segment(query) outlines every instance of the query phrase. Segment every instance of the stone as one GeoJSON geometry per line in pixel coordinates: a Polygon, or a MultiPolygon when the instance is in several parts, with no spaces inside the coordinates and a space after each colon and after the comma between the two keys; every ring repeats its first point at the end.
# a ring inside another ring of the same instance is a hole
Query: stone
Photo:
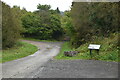
{"type": "Polygon", "coordinates": [[[64,51],[64,55],[67,56],[71,57],[76,55],[77,54],[81,52],[77,51],[64,51]]]}

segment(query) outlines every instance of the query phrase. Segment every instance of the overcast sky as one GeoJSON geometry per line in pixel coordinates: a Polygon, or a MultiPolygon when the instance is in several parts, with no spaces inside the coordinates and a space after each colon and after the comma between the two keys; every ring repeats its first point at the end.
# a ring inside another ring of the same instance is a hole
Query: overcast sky
{"type": "Polygon", "coordinates": [[[70,10],[70,6],[72,5],[72,1],[74,0],[0,0],[6,3],[12,7],[14,5],[20,6],[20,8],[24,8],[23,7],[27,9],[25,10],[32,11],[37,10],[37,6],[39,3],[43,5],[44,4],[51,5],[52,10],[53,9],[57,9],[55,8],[59,7],[60,11],[70,10]]]}

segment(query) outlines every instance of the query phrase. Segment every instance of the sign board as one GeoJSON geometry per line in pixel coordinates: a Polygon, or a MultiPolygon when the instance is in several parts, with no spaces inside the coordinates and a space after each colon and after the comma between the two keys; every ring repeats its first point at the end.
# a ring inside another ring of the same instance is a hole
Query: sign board
{"type": "Polygon", "coordinates": [[[88,47],[88,49],[99,49],[100,47],[100,45],[92,44],[91,43],[88,47]]]}

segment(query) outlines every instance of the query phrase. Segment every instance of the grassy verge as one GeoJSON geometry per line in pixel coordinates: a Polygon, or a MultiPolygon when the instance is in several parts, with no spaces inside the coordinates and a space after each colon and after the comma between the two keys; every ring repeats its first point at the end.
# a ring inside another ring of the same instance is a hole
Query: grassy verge
{"type": "Polygon", "coordinates": [[[24,57],[25,57],[34,53],[37,51],[37,47],[31,44],[24,42],[17,42],[17,44],[12,48],[7,49],[2,51],[2,53],[0,51],[0,55],[1,53],[2,55],[2,61],[0,59],[0,63],[1,62],[5,62],[17,59],[24,57]]]}
{"type": "Polygon", "coordinates": [[[33,38],[21,38],[24,40],[30,40],[35,41],[48,42],[57,42],[59,41],[53,40],[41,40],[33,38]]]}
{"type": "Polygon", "coordinates": [[[58,55],[54,57],[56,58],[54,59],[68,59],[69,57],[64,56],[64,51],[69,51],[73,49],[71,48],[69,42],[66,42],[62,44],[61,49],[58,55]]]}
{"type": "Polygon", "coordinates": [[[64,51],[77,51],[75,50],[80,51],[76,49],[72,49],[70,46],[70,43],[69,42],[65,42],[62,46],[60,52],[56,57],[55,55],[55,59],[59,59],[57,60],[62,59],[66,59],[64,60],[69,59],[67,60],[76,59],[90,59],[89,53],[84,54],[84,56],[80,56],[83,55],[81,53],[76,55],[77,56],[69,57],[68,57],[64,55],[64,51]]]}
{"type": "Polygon", "coordinates": [[[120,48],[119,46],[118,48],[118,36],[116,35],[112,35],[108,38],[102,38],[100,37],[91,42],[89,42],[80,46],[80,47],[76,49],[72,49],[70,48],[70,44],[69,42],[65,42],[62,46],[60,53],[54,58],[57,59],[87,59],[98,60],[113,61],[118,62],[119,57],[118,56],[118,52],[120,48]],[[89,52],[88,48],[89,44],[100,44],[101,46],[99,53],[99,55],[97,55],[96,51],[92,51],[92,59],[91,57],[89,53],[89,52]],[[73,50],[80,51],[80,53],[75,56],[71,57],[68,57],[64,56],[64,51],[75,51],[73,50]]]}

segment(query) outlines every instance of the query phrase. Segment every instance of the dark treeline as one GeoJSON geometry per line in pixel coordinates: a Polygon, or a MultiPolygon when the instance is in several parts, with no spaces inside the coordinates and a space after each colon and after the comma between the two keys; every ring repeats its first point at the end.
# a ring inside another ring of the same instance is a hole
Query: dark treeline
{"type": "Polygon", "coordinates": [[[61,18],[60,12],[58,7],[56,10],[52,10],[50,5],[44,5],[38,4],[37,9],[39,9],[33,12],[28,12],[25,8],[21,9],[19,8],[21,7],[16,6],[12,7],[12,8],[8,5],[2,2],[2,32],[3,36],[2,34],[3,49],[12,47],[17,41],[18,40],[22,37],[27,37],[40,39],[45,40],[59,40],[63,32],[63,29],[61,27],[60,16],[61,18]]]}
{"type": "Polygon", "coordinates": [[[66,16],[64,16],[63,21],[67,21],[63,23],[66,23],[64,24],[63,24],[68,33],[68,34],[71,38],[71,42],[74,47],[79,47],[80,45],[92,40],[94,41],[95,38],[100,37],[108,37],[113,33],[117,33],[119,28],[119,23],[120,23],[119,19],[120,15],[119,16],[120,8],[120,3],[112,3],[108,2],[100,3],[89,3],[77,2],[73,2],[72,5],[71,11],[66,12],[66,16]]]}

